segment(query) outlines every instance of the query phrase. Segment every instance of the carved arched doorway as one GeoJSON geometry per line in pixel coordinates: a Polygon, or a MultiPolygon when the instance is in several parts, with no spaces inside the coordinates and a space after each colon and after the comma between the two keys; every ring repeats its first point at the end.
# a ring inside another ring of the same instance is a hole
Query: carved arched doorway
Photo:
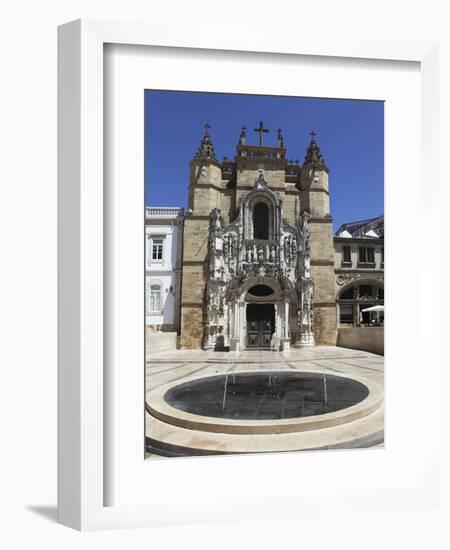
{"type": "Polygon", "coordinates": [[[270,287],[264,284],[257,284],[248,289],[246,296],[246,347],[250,349],[269,349],[271,346],[272,338],[275,333],[275,305],[272,300],[274,300],[275,296],[274,290],[270,287]]]}

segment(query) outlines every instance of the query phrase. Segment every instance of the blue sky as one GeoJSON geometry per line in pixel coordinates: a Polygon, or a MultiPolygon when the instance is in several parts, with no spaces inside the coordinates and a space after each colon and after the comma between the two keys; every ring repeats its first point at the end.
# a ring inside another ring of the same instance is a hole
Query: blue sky
{"type": "Polygon", "coordinates": [[[311,130],[317,131],[317,142],[328,166],[331,209],[335,230],[343,223],[377,216],[384,213],[384,103],[377,101],[345,100],[228,94],[216,94],[197,92],[175,92],[146,90],[145,97],[146,204],[150,206],[187,206],[189,163],[197,149],[203,134],[205,121],[209,123],[217,158],[233,158],[241,127],[247,126],[247,144],[258,144],[258,135],[253,131],[261,119],[270,132],[264,136],[264,144],[276,146],[277,129],[282,128],[288,159],[297,159],[302,163],[309,143],[311,130]]]}

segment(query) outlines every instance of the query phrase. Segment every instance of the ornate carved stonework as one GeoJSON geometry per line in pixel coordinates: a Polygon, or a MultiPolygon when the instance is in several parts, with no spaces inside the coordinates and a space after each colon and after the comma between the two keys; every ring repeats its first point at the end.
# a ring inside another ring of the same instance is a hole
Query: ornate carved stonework
{"type": "Polygon", "coordinates": [[[314,288],[310,273],[309,214],[303,213],[300,217],[298,227],[291,226],[283,217],[283,204],[268,187],[263,170],[259,170],[259,176],[250,192],[240,200],[237,219],[225,227],[219,208],[212,209],[210,215],[209,248],[209,270],[206,293],[207,308],[204,344],[205,349],[215,349],[222,346],[234,349],[245,348],[244,313],[247,291],[256,284],[264,284],[274,291],[269,302],[274,303],[276,315],[274,336],[283,342],[283,348],[288,349],[291,341],[298,346],[314,345],[314,322],[313,299],[314,288]],[[268,219],[267,239],[254,239],[254,206],[259,203],[267,205],[268,219]]]}
{"type": "Polygon", "coordinates": [[[369,272],[371,273],[363,272],[359,273],[352,272],[348,273],[338,273],[336,276],[336,281],[337,285],[342,286],[349,283],[354,281],[371,279],[383,282],[384,278],[383,273],[369,272]]]}

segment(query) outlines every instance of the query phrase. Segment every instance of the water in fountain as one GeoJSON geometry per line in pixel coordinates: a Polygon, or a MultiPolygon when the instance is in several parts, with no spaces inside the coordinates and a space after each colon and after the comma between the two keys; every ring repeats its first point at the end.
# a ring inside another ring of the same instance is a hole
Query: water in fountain
{"type": "Polygon", "coordinates": [[[330,374],[309,372],[272,372],[262,372],[233,373],[231,378],[229,374],[216,375],[184,383],[174,387],[167,391],[164,398],[171,406],[190,413],[216,417],[257,420],[301,417],[324,414],[337,411],[359,403],[368,396],[368,388],[363,384],[355,380],[330,374]]]}
{"type": "Polygon", "coordinates": [[[225,376],[224,390],[223,395],[222,410],[226,409],[225,408],[226,399],[227,389],[228,379],[228,375],[225,376]]]}

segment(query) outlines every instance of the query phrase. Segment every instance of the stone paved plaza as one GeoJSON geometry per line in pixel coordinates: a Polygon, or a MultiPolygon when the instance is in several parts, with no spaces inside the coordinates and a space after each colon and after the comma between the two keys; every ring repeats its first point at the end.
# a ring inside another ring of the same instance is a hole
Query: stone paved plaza
{"type": "MultiPolygon", "coordinates": [[[[326,374],[353,377],[367,381],[377,387],[382,401],[384,388],[384,357],[367,352],[335,347],[324,346],[290,350],[285,352],[255,351],[231,352],[186,351],[180,350],[157,353],[147,357],[146,380],[147,402],[151,401],[161,388],[180,384],[190,379],[223,374],[254,371],[285,371],[320,372],[326,374]]],[[[339,426],[333,426],[295,434],[246,435],[231,433],[210,433],[164,422],[147,413],[147,438],[163,441],[174,447],[185,447],[195,450],[206,449],[217,452],[252,452],[284,450],[295,450],[383,446],[384,411],[382,405],[369,414],[339,426]]]]}
{"type": "Polygon", "coordinates": [[[168,382],[182,382],[184,378],[195,374],[210,375],[218,373],[227,373],[252,370],[293,370],[312,371],[323,370],[327,373],[331,374],[335,373],[359,375],[383,385],[384,375],[384,357],[367,352],[335,347],[326,346],[318,347],[295,349],[284,352],[258,351],[226,352],[220,352],[197,350],[188,351],[180,350],[161,352],[147,357],[146,381],[147,392],[153,390],[159,386],[168,382]]]}

